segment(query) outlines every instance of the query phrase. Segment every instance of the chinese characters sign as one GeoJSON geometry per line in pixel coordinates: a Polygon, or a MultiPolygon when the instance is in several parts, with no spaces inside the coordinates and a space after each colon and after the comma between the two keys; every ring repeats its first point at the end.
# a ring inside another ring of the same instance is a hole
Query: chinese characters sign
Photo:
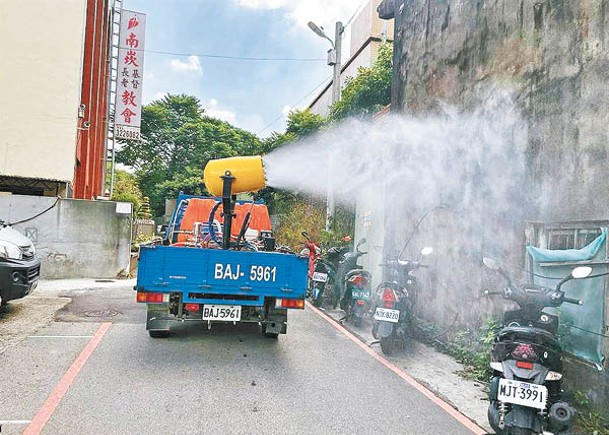
{"type": "Polygon", "coordinates": [[[141,105],[143,69],[144,58],[145,14],[122,9],[121,19],[117,83],[115,121],[115,138],[140,140],[141,105]]]}

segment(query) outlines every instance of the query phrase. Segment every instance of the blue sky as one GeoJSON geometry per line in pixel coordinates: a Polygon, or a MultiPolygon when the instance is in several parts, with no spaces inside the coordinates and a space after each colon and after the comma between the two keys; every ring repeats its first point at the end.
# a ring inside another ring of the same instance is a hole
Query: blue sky
{"type": "MultiPolygon", "coordinates": [[[[220,118],[264,138],[274,131],[284,132],[285,116],[290,109],[306,106],[331,76],[332,70],[326,63],[326,53],[331,43],[315,35],[307,26],[307,22],[312,21],[325,28],[330,38],[334,39],[334,23],[340,19],[345,25],[363,5],[364,0],[123,0],[123,8],[146,13],[146,41],[144,95],[145,104],[167,93],[184,93],[198,97],[209,115],[220,118]],[[314,61],[254,61],[212,58],[204,55],[219,55],[232,57],[318,59],[314,61]]],[[[343,52],[348,53],[349,34],[349,26],[343,40],[343,52]]]]}

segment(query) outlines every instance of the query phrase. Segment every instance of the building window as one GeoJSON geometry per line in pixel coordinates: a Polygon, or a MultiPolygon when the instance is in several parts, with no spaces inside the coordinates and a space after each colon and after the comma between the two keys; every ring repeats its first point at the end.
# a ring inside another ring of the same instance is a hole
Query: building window
{"type": "Polygon", "coordinates": [[[573,228],[571,229],[547,229],[547,249],[554,250],[580,249],[586,246],[599,236],[601,233],[601,228],[573,228]]]}

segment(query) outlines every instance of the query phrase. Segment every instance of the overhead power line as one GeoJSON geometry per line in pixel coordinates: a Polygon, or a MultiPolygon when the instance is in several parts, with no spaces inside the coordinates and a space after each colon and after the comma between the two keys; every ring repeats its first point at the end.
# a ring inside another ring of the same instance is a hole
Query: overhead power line
{"type": "Polygon", "coordinates": [[[163,51],[149,50],[144,50],[145,53],[156,54],[160,55],[183,56],[187,57],[190,56],[194,56],[206,58],[211,58],[227,60],[257,61],[276,61],[309,62],[315,62],[326,61],[326,59],[316,58],[277,58],[255,57],[246,57],[222,55],[209,54],[193,53],[184,53],[163,51]]]}
{"type": "Polygon", "coordinates": [[[366,3],[370,0],[362,0],[362,1],[356,9],[351,17],[348,21],[343,27],[345,28],[349,26],[352,21],[355,17],[361,10],[365,3],[366,3]]]}
{"type": "MultiPolygon", "coordinates": [[[[332,76],[328,76],[327,78],[315,87],[295,103],[294,106],[298,106],[301,102],[312,94],[332,78],[332,76]]],[[[263,128],[256,133],[257,136],[264,132],[265,131],[278,121],[284,116],[283,113],[277,117],[263,128]]]]}

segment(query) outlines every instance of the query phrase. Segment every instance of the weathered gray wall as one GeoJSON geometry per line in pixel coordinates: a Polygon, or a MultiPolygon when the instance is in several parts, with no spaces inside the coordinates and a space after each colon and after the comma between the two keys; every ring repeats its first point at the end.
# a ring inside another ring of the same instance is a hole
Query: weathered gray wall
{"type": "Polygon", "coordinates": [[[606,103],[609,99],[608,68],[609,19],[606,0],[405,0],[399,19],[401,35],[400,41],[399,88],[404,93],[398,103],[402,110],[428,110],[440,99],[466,108],[476,104],[480,87],[492,84],[512,90],[517,96],[529,127],[528,161],[534,196],[540,206],[537,217],[544,220],[605,219],[608,199],[609,178],[604,175],[608,160],[607,150],[609,115],[606,103]]]}
{"type": "MultiPolygon", "coordinates": [[[[120,274],[127,274],[129,270],[132,219],[130,209],[131,204],[102,201],[60,199],[52,209],[30,221],[13,226],[34,241],[37,253],[42,260],[41,277],[47,279],[72,278],[88,277],[93,278],[113,278],[120,274]]],[[[52,206],[58,198],[10,195],[0,197],[0,219],[10,223],[29,218],[52,206]]]]}
{"type": "MultiPolygon", "coordinates": [[[[515,215],[486,220],[484,207],[466,216],[448,211],[423,226],[420,232],[434,238],[443,255],[437,257],[423,279],[431,284],[423,298],[421,308],[425,314],[447,328],[479,324],[485,314],[499,308],[481,300],[477,294],[489,280],[480,267],[480,255],[495,251],[515,265],[524,263],[524,231],[526,221],[555,221],[607,219],[609,202],[609,178],[606,170],[608,161],[609,91],[609,21],[607,0],[396,0],[396,81],[392,98],[393,110],[420,113],[434,111],[439,100],[466,109],[473,109],[479,100],[481,88],[498,87],[513,92],[528,127],[525,183],[529,201],[523,203],[524,209],[515,215]],[[463,242],[462,234],[472,234],[463,227],[478,225],[480,236],[463,242]]],[[[587,384],[577,385],[581,389],[591,388],[598,404],[609,397],[609,380],[606,375],[587,371],[585,376],[572,377],[587,384]]],[[[400,240],[399,229],[389,237],[400,240]]]]}

